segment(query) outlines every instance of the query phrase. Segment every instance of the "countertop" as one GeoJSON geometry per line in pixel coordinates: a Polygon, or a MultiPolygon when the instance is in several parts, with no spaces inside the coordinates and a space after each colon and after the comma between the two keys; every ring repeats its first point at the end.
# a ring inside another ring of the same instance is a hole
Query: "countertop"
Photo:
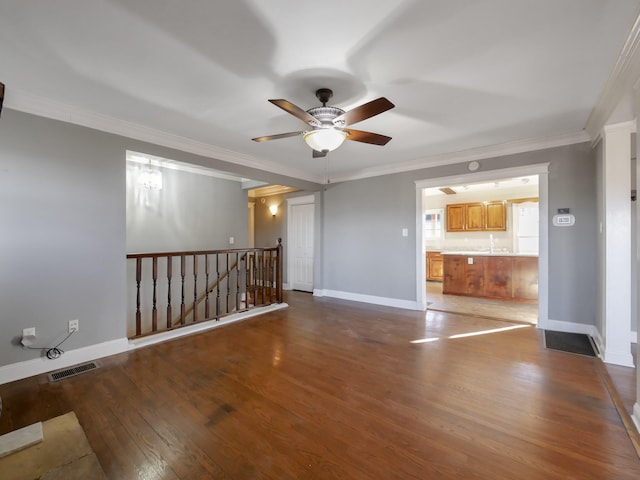
{"type": "Polygon", "coordinates": [[[518,253],[498,251],[492,253],[489,251],[480,250],[482,251],[458,251],[452,250],[448,251],[447,250],[443,251],[440,251],[441,254],[446,255],[452,255],[475,256],[507,256],[530,257],[538,257],[538,254],[530,253],[518,253]]]}

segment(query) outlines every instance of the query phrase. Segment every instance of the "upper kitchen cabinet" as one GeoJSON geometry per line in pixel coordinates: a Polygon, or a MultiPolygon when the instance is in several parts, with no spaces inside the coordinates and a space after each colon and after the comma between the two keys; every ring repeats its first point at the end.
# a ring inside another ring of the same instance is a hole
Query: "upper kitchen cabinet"
{"type": "Polygon", "coordinates": [[[492,231],[506,231],[507,227],[507,216],[506,201],[492,201],[490,202],[486,202],[485,206],[486,212],[486,226],[485,230],[492,231]]]}
{"type": "Polygon", "coordinates": [[[481,231],[485,230],[486,220],[486,211],[485,207],[483,203],[465,203],[466,209],[466,231],[481,231]]]}
{"type": "Polygon", "coordinates": [[[502,201],[491,201],[489,202],[481,202],[454,204],[446,204],[447,232],[478,231],[506,231],[506,202],[502,201]]]}
{"type": "Polygon", "coordinates": [[[466,229],[466,211],[465,204],[447,204],[446,207],[446,229],[448,232],[465,231],[466,229]]]}

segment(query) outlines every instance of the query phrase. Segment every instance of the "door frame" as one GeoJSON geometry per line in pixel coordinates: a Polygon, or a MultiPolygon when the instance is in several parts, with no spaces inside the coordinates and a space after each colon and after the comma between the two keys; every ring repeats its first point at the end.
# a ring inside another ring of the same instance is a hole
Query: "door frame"
{"type": "Polygon", "coordinates": [[[548,325],[548,286],[549,282],[548,259],[548,238],[549,230],[548,215],[548,176],[550,163],[543,163],[500,169],[420,180],[415,182],[416,186],[416,284],[417,288],[416,295],[418,307],[424,311],[427,305],[426,294],[426,263],[423,249],[422,204],[422,189],[427,188],[439,187],[449,184],[461,184],[497,180],[513,177],[538,175],[539,217],[539,227],[538,290],[538,329],[545,329],[548,325]]]}
{"type": "MultiPolygon", "coordinates": [[[[287,243],[290,244],[290,240],[293,236],[294,226],[292,220],[292,207],[300,205],[311,204],[315,205],[315,196],[312,194],[307,196],[294,197],[286,199],[287,205],[287,243]]],[[[293,250],[288,246],[286,247],[287,252],[286,256],[287,262],[287,281],[283,286],[284,289],[288,290],[292,289],[291,279],[293,278],[293,250]]],[[[314,258],[314,268],[315,266],[316,249],[315,234],[315,206],[314,209],[314,250],[313,254],[314,258]]]]}

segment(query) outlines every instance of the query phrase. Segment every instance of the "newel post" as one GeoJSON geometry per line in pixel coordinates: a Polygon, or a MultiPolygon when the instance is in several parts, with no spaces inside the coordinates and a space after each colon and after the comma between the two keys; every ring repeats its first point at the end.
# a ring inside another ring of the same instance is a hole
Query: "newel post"
{"type": "Polygon", "coordinates": [[[142,258],[138,257],[136,260],[136,336],[141,336],[141,300],[140,287],[142,275],[142,258]]]}
{"type": "Polygon", "coordinates": [[[276,284],[276,299],[277,303],[283,303],[283,250],[282,239],[278,237],[277,256],[277,261],[276,284]]]}

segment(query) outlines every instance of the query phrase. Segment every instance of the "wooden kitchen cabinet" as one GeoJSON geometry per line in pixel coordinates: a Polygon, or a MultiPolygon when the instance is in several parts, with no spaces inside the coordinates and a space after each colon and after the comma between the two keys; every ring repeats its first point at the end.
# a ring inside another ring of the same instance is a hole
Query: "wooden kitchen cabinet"
{"type": "Polygon", "coordinates": [[[443,258],[443,294],[464,295],[497,299],[519,301],[531,303],[538,300],[538,257],[489,255],[451,255],[445,254],[443,258]]]}
{"type": "Polygon", "coordinates": [[[449,232],[466,231],[466,211],[465,204],[450,204],[446,206],[446,230],[449,232]]]}
{"type": "Polygon", "coordinates": [[[486,288],[484,295],[488,297],[507,298],[512,298],[512,269],[514,257],[502,256],[490,257],[485,273],[486,288]]]}
{"type": "Polygon", "coordinates": [[[467,287],[466,278],[466,268],[467,257],[460,255],[444,255],[443,266],[443,294],[466,294],[467,287]]]}
{"type": "Polygon", "coordinates": [[[471,296],[485,296],[485,271],[488,258],[483,256],[477,256],[475,257],[466,257],[465,269],[466,285],[466,289],[464,293],[471,296]],[[470,258],[471,258],[472,263],[468,263],[470,258]]]}
{"type": "Polygon", "coordinates": [[[443,281],[443,255],[439,252],[427,252],[426,257],[426,280],[435,281],[443,281]]]}
{"type": "Polygon", "coordinates": [[[443,294],[452,294],[478,296],[484,296],[484,285],[485,281],[484,276],[486,258],[482,257],[470,257],[463,255],[443,255],[443,294]],[[473,259],[471,264],[469,264],[469,258],[473,259]]]}
{"type": "Polygon", "coordinates": [[[486,209],[484,203],[465,203],[466,217],[466,231],[481,231],[485,230],[486,223],[485,214],[486,209]]]}
{"type": "Polygon", "coordinates": [[[505,231],[507,226],[506,202],[502,201],[492,201],[488,202],[478,202],[472,203],[450,204],[446,205],[446,217],[447,221],[446,228],[447,232],[478,231],[505,231]]]}
{"type": "Polygon", "coordinates": [[[514,257],[513,262],[513,293],[514,297],[526,300],[538,300],[538,257],[514,257]]]}
{"type": "Polygon", "coordinates": [[[485,230],[490,231],[506,231],[507,225],[507,207],[505,201],[493,201],[485,203],[486,219],[485,230]]]}

